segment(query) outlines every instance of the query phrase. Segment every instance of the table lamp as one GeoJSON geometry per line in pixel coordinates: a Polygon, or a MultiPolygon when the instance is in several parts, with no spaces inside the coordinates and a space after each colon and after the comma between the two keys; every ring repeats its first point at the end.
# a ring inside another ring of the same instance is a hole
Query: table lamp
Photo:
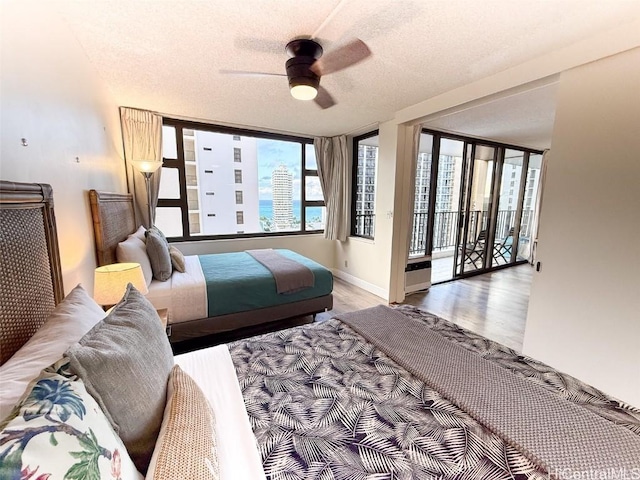
{"type": "Polygon", "coordinates": [[[148,293],[148,289],[141,266],[137,263],[117,263],[99,267],[95,269],[94,280],[94,298],[97,303],[103,306],[112,306],[119,302],[122,298],[126,290],[127,284],[132,283],[134,287],[144,295],[148,293]]]}

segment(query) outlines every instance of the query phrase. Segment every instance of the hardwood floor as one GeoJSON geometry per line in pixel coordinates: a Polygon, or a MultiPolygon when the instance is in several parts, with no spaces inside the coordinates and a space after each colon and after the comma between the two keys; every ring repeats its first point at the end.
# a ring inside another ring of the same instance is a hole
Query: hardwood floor
{"type": "Polygon", "coordinates": [[[521,353],[523,341],[533,269],[527,264],[500,270],[490,273],[433,286],[425,293],[418,293],[408,296],[404,302],[430,312],[507,346],[521,353]]]}
{"type": "MultiPolygon", "coordinates": [[[[487,274],[433,286],[426,293],[416,293],[407,297],[404,303],[412,305],[458,324],[466,328],[510,347],[520,352],[522,347],[532,273],[532,269],[527,264],[487,274]]],[[[181,353],[272,331],[312,322],[311,315],[238,330],[173,344],[174,353],[181,353]]],[[[332,310],[318,314],[315,321],[324,321],[338,314],[362,309],[381,304],[386,304],[385,300],[338,278],[334,278],[334,305],[332,310]]]]}
{"type": "Polygon", "coordinates": [[[385,300],[369,292],[344,281],[338,278],[334,277],[334,288],[333,292],[334,298],[334,304],[332,310],[318,314],[315,321],[323,321],[329,319],[338,314],[348,312],[359,310],[382,304],[388,304],[385,300]]]}

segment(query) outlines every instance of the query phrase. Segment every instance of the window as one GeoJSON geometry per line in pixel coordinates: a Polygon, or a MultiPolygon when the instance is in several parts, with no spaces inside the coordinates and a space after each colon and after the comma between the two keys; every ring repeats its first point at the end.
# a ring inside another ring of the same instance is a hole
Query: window
{"type": "Polygon", "coordinates": [[[378,159],[378,130],[353,139],[352,210],[351,235],[361,237],[374,239],[376,174],[378,159]],[[364,199],[361,192],[365,192],[364,199]]]}
{"type": "Polygon", "coordinates": [[[232,128],[168,118],[163,119],[163,166],[155,224],[172,239],[189,240],[260,236],[318,232],[323,230],[326,216],[325,205],[320,185],[312,139],[232,128]]]}

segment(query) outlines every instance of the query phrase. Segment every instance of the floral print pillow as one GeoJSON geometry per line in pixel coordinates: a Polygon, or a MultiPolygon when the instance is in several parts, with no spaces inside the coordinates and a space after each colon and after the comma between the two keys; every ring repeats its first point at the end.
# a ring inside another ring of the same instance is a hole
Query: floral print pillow
{"type": "Polygon", "coordinates": [[[68,371],[68,360],[64,359],[45,370],[31,383],[22,399],[13,411],[0,434],[0,479],[43,480],[92,480],[105,479],[114,480],[141,479],[141,475],[136,469],[120,439],[113,430],[104,414],[96,402],[87,392],[83,383],[68,371]]]}

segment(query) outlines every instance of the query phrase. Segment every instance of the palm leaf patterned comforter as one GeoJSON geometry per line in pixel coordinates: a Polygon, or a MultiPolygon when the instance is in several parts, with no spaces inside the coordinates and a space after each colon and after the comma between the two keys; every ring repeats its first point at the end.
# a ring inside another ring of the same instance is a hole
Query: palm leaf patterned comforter
{"type": "MultiPolygon", "coordinates": [[[[377,480],[388,479],[505,479],[548,478],[549,473],[536,466],[520,452],[411,374],[345,324],[334,318],[324,323],[298,327],[236,342],[229,345],[251,424],[262,456],[265,473],[269,479],[377,480]]],[[[597,390],[532,359],[518,355],[515,351],[412,307],[402,306],[399,310],[406,315],[418,319],[454,342],[614,422],[623,425],[640,436],[640,410],[613,400],[597,390]]]]}

